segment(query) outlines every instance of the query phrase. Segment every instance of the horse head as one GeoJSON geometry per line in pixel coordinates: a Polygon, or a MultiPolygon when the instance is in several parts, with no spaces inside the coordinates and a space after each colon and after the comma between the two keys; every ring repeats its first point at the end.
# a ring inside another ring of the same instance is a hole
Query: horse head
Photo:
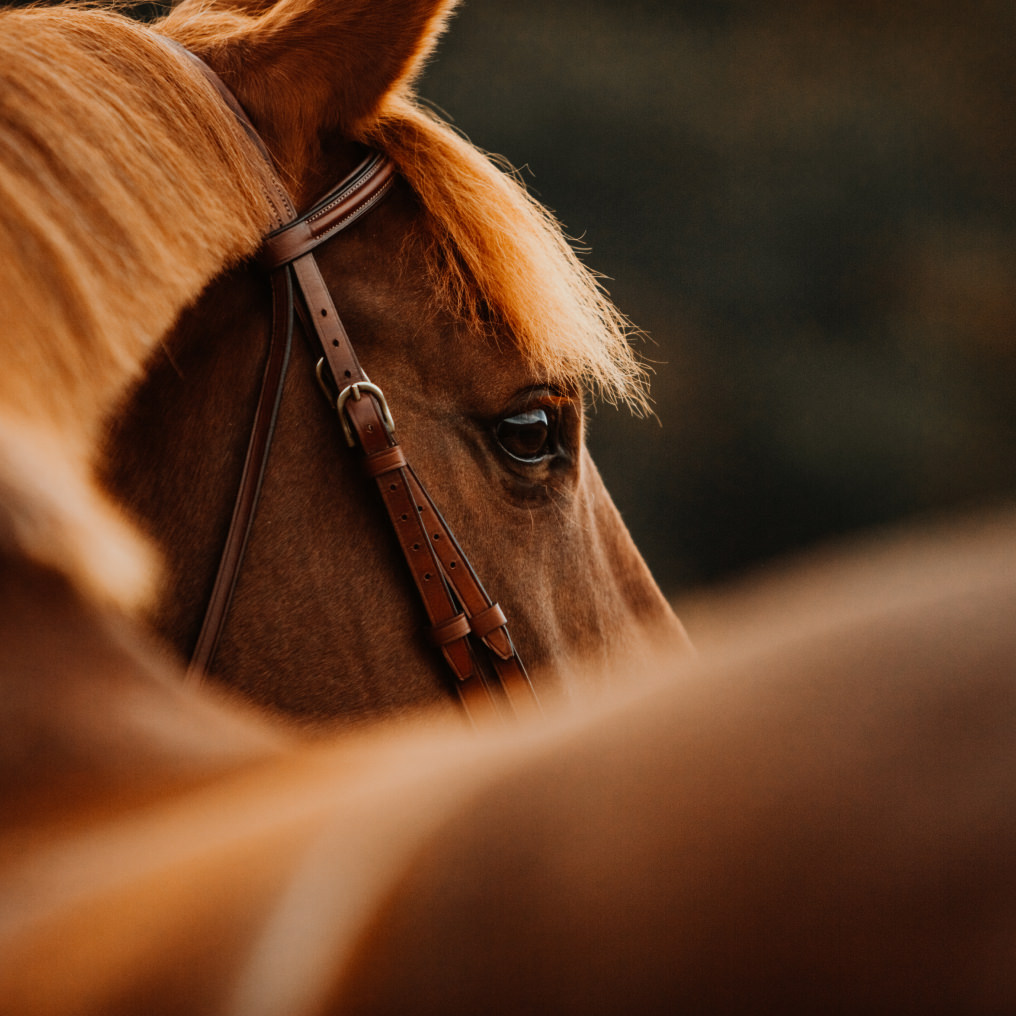
{"type": "MultiPolygon", "coordinates": [[[[396,186],[367,215],[315,251],[324,281],[368,375],[383,389],[402,447],[509,621],[521,654],[540,680],[598,667],[651,637],[681,641],[683,634],[635,548],[584,447],[584,404],[589,392],[644,406],[642,380],[622,319],[549,216],[515,181],[414,100],[410,84],[443,27],[452,4],[445,2],[340,3],[283,0],[275,5],[181,3],[157,28],[212,66],[249,114],[298,207],[304,207],[362,160],[365,146],[384,153],[398,169],[396,186]]],[[[315,380],[315,355],[298,339],[282,395],[256,516],[212,671],[248,697],[306,719],[368,715],[450,700],[440,656],[419,634],[425,623],[372,483],[364,476],[315,380]]],[[[108,454],[111,488],[130,506],[167,556],[168,580],[155,615],[156,626],[185,654],[194,646],[233,508],[273,318],[264,268],[246,263],[219,276],[182,318],[120,414],[108,454]]],[[[197,70],[179,67],[196,91],[210,91],[197,70]]]]}

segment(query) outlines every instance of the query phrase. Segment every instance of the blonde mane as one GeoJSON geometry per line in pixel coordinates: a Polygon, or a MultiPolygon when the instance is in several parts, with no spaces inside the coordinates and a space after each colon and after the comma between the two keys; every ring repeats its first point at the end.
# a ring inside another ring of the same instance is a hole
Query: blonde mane
{"type": "MultiPolygon", "coordinates": [[[[0,37],[3,131],[0,141],[0,249],[9,273],[0,302],[7,333],[0,406],[28,415],[62,416],[67,431],[91,439],[94,425],[108,408],[109,393],[128,382],[180,311],[222,267],[254,251],[267,224],[267,212],[248,146],[229,114],[193,74],[181,74],[181,59],[146,29],[108,10],[72,6],[3,13],[0,37]]],[[[360,139],[389,152],[431,216],[435,241],[431,266],[435,293],[468,319],[499,324],[548,377],[581,377],[607,395],[641,403],[643,378],[628,342],[628,326],[544,209],[509,175],[405,94],[395,94],[358,131],[360,139]]]]}

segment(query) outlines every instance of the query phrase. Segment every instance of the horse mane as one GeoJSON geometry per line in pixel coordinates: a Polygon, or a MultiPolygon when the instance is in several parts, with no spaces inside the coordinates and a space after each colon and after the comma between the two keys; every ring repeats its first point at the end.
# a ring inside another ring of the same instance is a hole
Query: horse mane
{"type": "MultiPolygon", "coordinates": [[[[134,379],[153,346],[217,270],[255,251],[267,223],[267,211],[248,143],[217,98],[192,75],[181,74],[180,57],[148,30],[110,10],[75,4],[0,14],[0,87],[3,91],[3,136],[0,140],[0,251],[9,272],[0,307],[7,330],[0,404],[34,418],[62,416],[65,431],[92,438],[94,425],[108,412],[110,395],[134,379]]],[[[468,319],[501,325],[548,377],[584,378],[608,395],[641,402],[641,373],[627,340],[628,326],[546,211],[512,177],[398,89],[359,130],[360,138],[390,154],[432,218],[431,272],[436,294],[468,319]]]]}
{"type": "MultiPolygon", "coordinates": [[[[219,271],[253,254],[270,222],[261,165],[251,158],[250,143],[215,94],[156,33],[161,27],[172,37],[173,14],[153,31],[117,13],[107,2],[0,11],[0,256],[7,272],[1,295],[0,429],[8,446],[18,433],[60,483],[63,500],[98,505],[90,470],[109,417],[180,313],[219,271]]],[[[606,395],[644,406],[643,376],[628,342],[628,326],[551,218],[516,180],[411,98],[408,74],[356,128],[356,138],[389,153],[428,214],[428,266],[437,298],[489,332],[510,336],[547,379],[585,380],[606,395]]],[[[67,524],[79,534],[78,576],[89,591],[130,599],[146,566],[110,568],[108,548],[111,520],[98,508],[67,524]]],[[[29,558],[51,561],[46,528],[12,527],[29,558]]]]}
{"type": "Polygon", "coordinates": [[[0,305],[4,329],[0,408],[62,430],[69,441],[89,444],[110,408],[180,312],[222,267],[254,251],[270,216],[260,189],[260,168],[251,162],[249,144],[214,94],[194,75],[182,74],[182,58],[141,25],[111,11],[74,5],[0,13],[0,253],[6,274],[0,305]]]}
{"type": "Polygon", "coordinates": [[[116,510],[96,488],[91,469],[107,418],[183,308],[224,265],[255,250],[270,216],[248,145],[232,118],[196,75],[182,74],[182,59],[147,29],[111,11],[72,6],[0,12],[0,258],[6,275],[0,293],[0,499],[0,542],[5,550],[61,571],[94,598],[131,607],[151,584],[151,560],[116,510]]]}

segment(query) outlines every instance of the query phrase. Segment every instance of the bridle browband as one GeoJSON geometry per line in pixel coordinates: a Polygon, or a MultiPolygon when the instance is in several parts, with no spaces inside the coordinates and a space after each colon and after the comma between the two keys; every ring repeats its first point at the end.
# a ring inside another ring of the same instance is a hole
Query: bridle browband
{"type": "Polygon", "coordinates": [[[348,444],[361,449],[366,473],[375,480],[400,547],[430,623],[427,633],[450,667],[459,698],[474,723],[508,711],[518,715],[539,708],[535,692],[509,634],[503,609],[488,596],[469,562],[396,440],[393,420],[381,388],[371,382],[359,362],[314,257],[315,248],[353,223],[387,195],[395,179],[395,168],[385,155],[373,153],[305,214],[299,216],[253,124],[228,88],[201,59],[174,43],[198,67],[226,103],[256,147],[267,168],[265,192],[272,209],[274,229],[265,239],[259,260],[271,272],[272,322],[269,349],[240,484],[218,570],[188,671],[194,679],[209,671],[222,634],[252,525],[269,454],[291,350],[294,318],[298,313],[309,343],[319,356],[317,380],[336,409],[348,444]]]}

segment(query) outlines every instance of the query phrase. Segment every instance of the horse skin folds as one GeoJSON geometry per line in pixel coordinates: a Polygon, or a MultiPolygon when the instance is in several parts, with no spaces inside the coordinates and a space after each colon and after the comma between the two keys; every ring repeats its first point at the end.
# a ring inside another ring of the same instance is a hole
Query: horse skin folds
{"type": "Polygon", "coordinates": [[[828,556],[725,599],[707,649],[692,657],[581,448],[583,385],[639,400],[620,321],[531,204],[413,104],[408,85],[448,14],[441,3],[184,3],[153,31],[96,8],[44,8],[1,15],[0,235],[5,269],[0,397],[0,772],[0,1012],[15,1014],[167,1014],[783,1012],[999,1013],[1016,1009],[1016,812],[1011,803],[1016,744],[1016,551],[1011,514],[828,556]],[[391,156],[403,177],[399,189],[321,255],[322,269],[373,377],[384,385],[406,447],[508,614],[537,679],[562,690],[538,718],[473,732],[455,711],[433,653],[421,647],[398,561],[327,414],[298,341],[261,506],[213,682],[186,683],[179,655],[200,611],[223,522],[212,473],[230,473],[257,372],[246,347],[265,348],[267,289],[249,264],[270,218],[262,169],[242,128],[164,34],[206,57],[246,105],[301,205],[331,185],[369,144],[391,156]],[[227,693],[225,685],[310,724],[345,717],[359,725],[310,740],[227,693]],[[511,459],[536,419],[555,434],[546,456],[511,459]],[[147,519],[141,537],[95,472],[147,519]],[[173,358],[181,389],[161,397],[161,356],[173,358]]]}

